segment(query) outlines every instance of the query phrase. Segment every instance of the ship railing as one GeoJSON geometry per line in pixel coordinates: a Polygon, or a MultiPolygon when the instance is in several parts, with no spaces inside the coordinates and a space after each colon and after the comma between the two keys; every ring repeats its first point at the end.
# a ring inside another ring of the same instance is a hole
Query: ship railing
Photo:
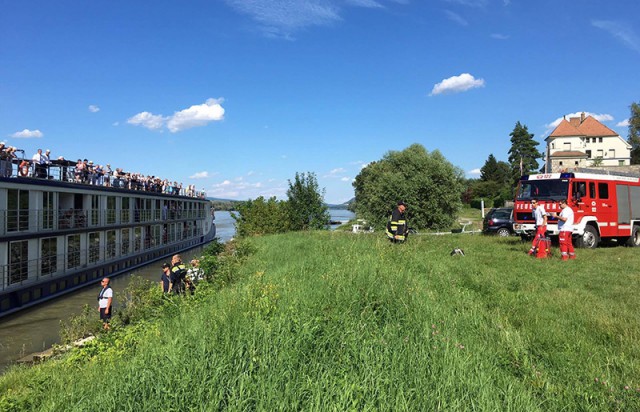
{"type": "Polygon", "coordinates": [[[110,241],[100,246],[92,245],[85,249],[78,249],[72,250],[67,253],[50,254],[36,259],[18,259],[14,262],[0,266],[0,291],[15,289],[32,284],[36,284],[44,280],[71,274],[96,266],[107,263],[115,259],[134,255],[143,251],[150,251],[188,239],[202,235],[203,231],[199,228],[194,228],[186,231],[178,231],[164,236],[160,234],[144,238],[137,237],[130,241],[124,241],[120,244],[110,241]]]}
{"type": "Polygon", "coordinates": [[[196,210],[185,211],[178,213],[168,214],[164,220],[159,210],[143,211],[123,211],[95,209],[88,210],[80,209],[63,209],[59,210],[47,209],[11,209],[7,210],[0,210],[0,235],[22,232],[36,232],[80,229],[90,227],[106,227],[136,223],[168,223],[173,221],[202,219],[205,215],[204,211],[196,210]]]}
{"type": "MultiPolygon", "coordinates": [[[[53,180],[78,184],[111,187],[136,191],[145,191],[143,183],[125,176],[117,177],[110,175],[103,174],[103,175],[80,173],[76,173],[76,162],[65,160],[53,160],[48,164],[35,168],[32,161],[25,159],[23,152],[23,157],[10,160],[2,160],[0,166],[0,177],[27,177],[36,179],[53,180]],[[27,169],[21,170],[19,166],[22,160],[27,160],[29,164],[27,169]]],[[[148,192],[169,194],[201,199],[206,198],[206,192],[202,191],[188,190],[188,188],[170,187],[164,191],[162,187],[152,184],[153,188],[146,188],[148,192]]]]}

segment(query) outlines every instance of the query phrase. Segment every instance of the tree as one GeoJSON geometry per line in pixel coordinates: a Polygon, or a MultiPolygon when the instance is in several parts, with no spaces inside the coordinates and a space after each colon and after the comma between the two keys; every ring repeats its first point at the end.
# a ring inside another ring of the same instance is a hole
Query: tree
{"type": "Polygon", "coordinates": [[[630,113],[628,131],[628,143],[630,143],[632,147],[631,156],[631,164],[640,164],[640,104],[634,102],[630,106],[630,113]]]}
{"type": "Polygon", "coordinates": [[[510,165],[503,161],[497,161],[493,154],[490,154],[484,165],[481,169],[481,175],[480,179],[483,181],[492,181],[497,183],[502,186],[503,185],[508,185],[510,186],[512,182],[511,175],[510,165]]]}
{"type": "Polygon", "coordinates": [[[299,230],[322,229],[326,227],[330,219],[328,208],[324,202],[324,189],[320,190],[314,173],[310,172],[306,173],[296,173],[294,182],[289,181],[289,188],[287,192],[288,199],[290,224],[292,230],[299,230]]]}
{"type": "Polygon", "coordinates": [[[384,226],[389,215],[398,201],[402,200],[408,204],[407,213],[410,225],[419,228],[450,228],[461,206],[460,198],[464,189],[463,171],[449,163],[439,151],[429,153],[421,144],[414,144],[402,151],[388,151],[381,160],[370,163],[357,175],[353,184],[355,191],[355,207],[357,215],[380,229],[384,226]]]}
{"type": "Polygon", "coordinates": [[[239,237],[280,233],[288,232],[290,229],[288,212],[289,210],[287,202],[277,201],[274,196],[266,200],[261,196],[256,199],[237,203],[236,208],[240,214],[230,213],[236,222],[236,232],[239,237]]]}
{"type": "Polygon", "coordinates": [[[511,167],[512,177],[513,181],[517,180],[521,175],[528,174],[539,171],[539,166],[537,159],[542,158],[542,154],[535,148],[540,144],[533,140],[534,135],[528,132],[527,126],[523,125],[518,121],[510,134],[512,146],[509,151],[509,156],[508,160],[511,167]]]}

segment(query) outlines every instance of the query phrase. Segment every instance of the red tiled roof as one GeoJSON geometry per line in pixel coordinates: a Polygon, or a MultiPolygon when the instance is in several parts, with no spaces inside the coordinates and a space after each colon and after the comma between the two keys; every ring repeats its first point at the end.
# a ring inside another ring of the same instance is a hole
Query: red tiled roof
{"type": "Polygon", "coordinates": [[[550,137],[582,136],[586,137],[618,136],[618,134],[592,117],[593,116],[588,116],[582,122],[580,117],[571,118],[569,122],[564,118],[549,136],[550,137]]]}
{"type": "Polygon", "coordinates": [[[584,157],[588,156],[584,153],[579,151],[558,151],[556,152],[552,153],[551,152],[550,157],[556,158],[554,157],[584,157]]]}
{"type": "Polygon", "coordinates": [[[588,116],[581,124],[578,128],[586,136],[618,136],[618,134],[592,117],[593,116],[588,116]]]}
{"type": "Polygon", "coordinates": [[[563,119],[550,135],[549,137],[573,136],[580,136],[584,135],[574,126],[565,119],[563,119]]]}

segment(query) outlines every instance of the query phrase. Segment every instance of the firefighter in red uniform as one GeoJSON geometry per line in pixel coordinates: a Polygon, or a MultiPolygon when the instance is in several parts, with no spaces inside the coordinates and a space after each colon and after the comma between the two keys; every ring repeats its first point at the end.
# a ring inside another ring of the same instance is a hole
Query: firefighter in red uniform
{"type": "Polygon", "coordinates": [[[572,238],[574,219],[574,214],[572,209],[567,204],[566,200],[562,199],[559,203],[562,212],[558,215],[554,213],[558,217],[559,240],[559,244],[562,260],[575,259],[576,257],[574,248],[572,244],[572,238]]]}
{"type": "Polygon", "coordinates": [[[542,205],[540,205],[537,199],[532,199],[531,203],[533,210],[533,215],[535,219],[536,225],[536,232],[532,244],[531,248],[527,254],[532,255],[536,252],[540,238],[544,238],[546,234],[547,224],[547,213],[542,205]]]}

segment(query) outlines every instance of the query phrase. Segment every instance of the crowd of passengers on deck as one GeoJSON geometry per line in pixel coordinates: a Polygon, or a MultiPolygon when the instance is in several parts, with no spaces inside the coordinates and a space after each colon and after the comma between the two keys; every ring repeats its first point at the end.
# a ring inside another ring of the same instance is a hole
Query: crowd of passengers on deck
{"type": "Polygon", "coordinates": [[[137,173],[127,172],[120,168],[112,169],[110,163],[104,166],[85,159],[78,159],[77,162],[67,160],[62,156],[52,161],[49,148],[43,154],[42,149],[38,149],[31,159],[24,158],[24,150],[5,145],[5,142],[0,142],[0,177],[26,177],[57,180],[98,186],[111,187],[193,197],[204,198],[204,192],[197,192],[194,184],[183,187],[182,183],[174,182],[154,176],[137,173]],[[21,159],[17,153],[22,153],[21,159]]]}

